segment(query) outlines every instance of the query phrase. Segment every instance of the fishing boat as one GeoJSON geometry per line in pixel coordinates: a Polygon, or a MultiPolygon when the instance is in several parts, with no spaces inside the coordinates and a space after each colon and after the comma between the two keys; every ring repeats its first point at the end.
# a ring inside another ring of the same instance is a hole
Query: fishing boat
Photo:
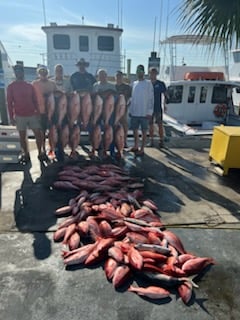
{"type": "Polygon", "coordinates": [[[172,81],[167,87],[167,99],[166,101],[167,109],[164,115],[164,121],[170,125],[174,125],[179,131],[185,132],[188,134],[211,134],[214,126],[221,124],[230,125],[240,125],[239,107],[240,95],[240,83],[238,82],[228,81],[224,80],[224,74],[217,72],[190,72],[185,75],[184,80],[172,81]]]}
{"type": "MultiPolygon", "coordinates": [[[[207,59],[205,59],[205,64],[200,65],[196,63],[200,57],[195,56],[197,50],[202,52],[198,46],[209,46],[212,40],[207,37],[200,38],[194,35],[180,35],[169,37],[164,41],[164,45],[169,45],[170,55],[170,64],[167,66],[162,63],[162,71],[159,78],[166,82],[168,97],[166,103],[167,109],[163,116],[164,122],[173,127],[177,130],[185,134],[212,134],[214,126],[221,124],[230,125],[240,125],[239,109],[240,105],[240,81],[230,79],[229,74],[229,59],[226,51],[222,52],[222,56],[215,59],[218,63],[217,65],[212,63],[207,64],[207,59]],[[181,64],[178,63],[177,52],[177,46],[186,45],[188,49],[183,50],[185,55],[195,48],[195,50],[191,57],[195,57],[195,62],[191,65],[186,65],[184,57],[181,64]]],[[[206,55],[207,49],[204,50],[206,55]]]]}

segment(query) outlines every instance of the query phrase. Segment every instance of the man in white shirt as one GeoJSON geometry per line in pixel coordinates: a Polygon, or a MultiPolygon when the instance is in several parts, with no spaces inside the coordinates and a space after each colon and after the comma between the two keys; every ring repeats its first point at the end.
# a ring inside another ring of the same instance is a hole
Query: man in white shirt
{"type": "Polygon", "coordinates": [[[134,135],[134,145],[131,151],[135,152],[135,156],[144,156],[144,148],[146,143],[147,133],[149,122],[153,113],[154,101],[154,94],[153,87],[151,81],[144,78],[144,65],[137,65],[137,80],[133,82],[132,91],[132,95],[131,102],[129,110],[129,114],[131,118],[131,127],[133,131],[134,135]],[[139,146],[139,135],[138,131],[140,127],[142,134],[142,139],[140,149],[139,146]]]}

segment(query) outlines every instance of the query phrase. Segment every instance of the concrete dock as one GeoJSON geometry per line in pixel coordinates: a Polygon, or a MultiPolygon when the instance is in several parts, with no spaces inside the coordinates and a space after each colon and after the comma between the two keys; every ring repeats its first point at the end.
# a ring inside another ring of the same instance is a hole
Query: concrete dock
{"type": "MultiPolygon", "coordinates": [[[[2,206],[0,214],[0,251],[1,255],[0,266],[0,319],[9,320],[85,319],[89,320],[102,319],[121,320],[126,319],[143,320],[147,319],[196,320],[214,319],[219,320],[240,320],[240,289],[238,282],[240,275],[240,259],[238,253],[240,238],[239,228],[240,224],[240,188],[239,184],[240,170],[232,169],[227,176],[223,177],[216,172],[216,167],[211,164],[208,157],[211,140],[210,136],[196,137],[173,137],[167,142],[165,149],[145,148],[145,157],[137,158],[130,152],[125,152],[125,161],[122,165],[132,174],[141,178],[144,182],[144,194],[156,202],[163,222],[167,228],[179,236],[188,251],[200,256],[213,257],[217,264],[210,267],[197,281],[199,288],[194,290],[194,295],[187,307],[173,291],[170,299],[154,301],[140,297],[123,289],[115,290],[111,283],[107,281],[102,266],[87,268],[77,267],[66,271],[61,256],[62,245],[52,241],[53,232],[57,229],[58,220],[52,212],[58,207],[65,204],[72,194],[49,188],[49,183],[54,177],[58,164],[41,167],[38,161],[34,141],[30,141],[32,164],[25,166],[23,171],[2,173],[2,206]]],[[[79,152],[82,157],[87,157],[87,154],[80,145],[79,152]]],[[[130,137],[129,146],[133,142],[130,137]]]]}

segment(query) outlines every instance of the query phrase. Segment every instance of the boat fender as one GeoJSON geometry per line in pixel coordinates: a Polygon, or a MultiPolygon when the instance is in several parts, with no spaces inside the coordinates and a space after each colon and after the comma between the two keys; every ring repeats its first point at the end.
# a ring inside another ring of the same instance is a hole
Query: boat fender
{"type": "Polygon", "coordinates": [[[219,104],[217,105],[216,105],[213,111],[213,113],[214,113],[216,117],[224,117],[226,114],[227,110],[227,106],[224,104],[219,104]]]}

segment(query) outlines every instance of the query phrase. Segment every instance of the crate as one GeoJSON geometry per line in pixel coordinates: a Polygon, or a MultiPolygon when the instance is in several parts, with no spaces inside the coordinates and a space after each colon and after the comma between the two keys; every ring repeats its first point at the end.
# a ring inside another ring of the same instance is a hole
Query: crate
{"type": "Polygon", "coordinates": [[[20,153],[1,153],[0,156],[0,164],[14,163],[16,163],[14,164],[19,163],[19,157],[20,153]]]}
{"type": "Polygon", "coordinates": [[[11,139],[16,138],[14,139],[19,139],[19,134],[15,126],[8,126],[0,125],[0,140],[2,139],[6,139],[10,138],[11,139]]]}
{"type": "Polygon", "coordinates": [[[19,140],[15,138],[10,140],[10,139],[5,140],[0,138],[0,154],[3,151],[13,151],[20,152],[21,150],[21,148],[19,140]]]}
{"type": "Polygon", "coordinates": [[[20,141],[19,138],[19,134],[15,126],[6,126],[0,125],[0,163],[5,163],[9,159],[10,164],[11,163],[16,163],[18,162],[16,158],[18,158],[19,154],[21,151],[20,141]]]}

